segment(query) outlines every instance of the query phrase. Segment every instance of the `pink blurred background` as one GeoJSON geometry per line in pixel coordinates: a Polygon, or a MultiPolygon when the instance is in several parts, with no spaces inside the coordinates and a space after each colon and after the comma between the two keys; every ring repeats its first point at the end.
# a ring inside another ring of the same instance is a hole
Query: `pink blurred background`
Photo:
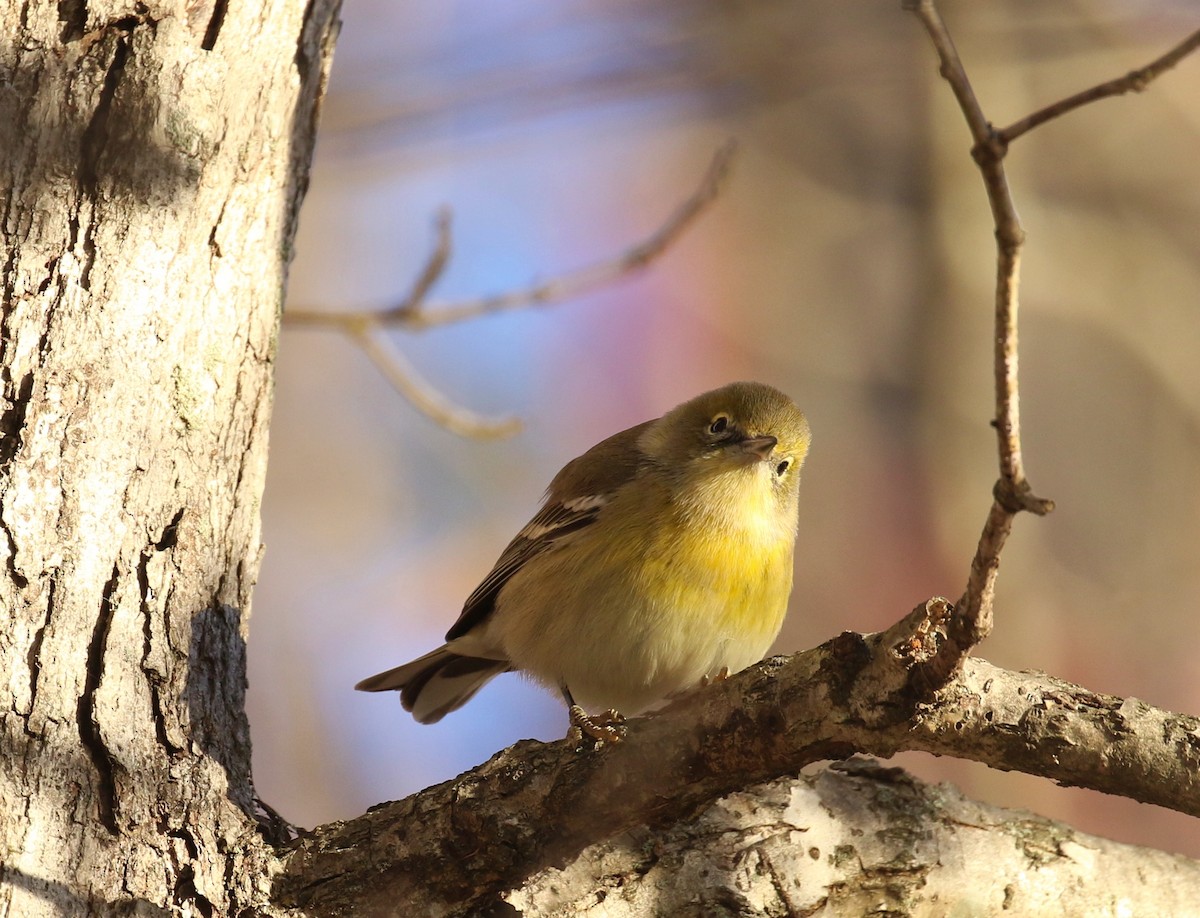
{"type": "MultiPolygon", "coordinates": [[[[694,188],[715,148],[732,136],[741,147],[732,183],[718,204],[649,272],[574,301],[395,339],[399,347],[447,396],[477,411],[521,415],[525,430],[507,442],[464,441],[420,416],[341,335],[291,328],[281,338],[265,520],[266,559],[253,610],[249,692],[258,791],[288,818],[306,826],[345,817],[459,774],[520,737],[559,738],[567,727],[561,703],[515,676],[500,677],[466,708],[434,726],[415,725],[393,697],[353,693],[356,680],[431,649],[563,463],[603,437],[730,379],[755,378],[786,389],[808,411],[815,442],[804,471],[795,594],[776,652],[802,650],[845,630],[878,631],[931,595],[959,596],[995,478],[991,382],[992,225],[964,126],[917,22],[896,3],[634,3],[629,0],[451,0],[433,5],[348,0],[290,284],[289,304],[332,309],[384,307],[406,293],[430,246],[432,215],[444,203],[455,211],[454,259],[433,298],[444,302],[499,292],[616,254],[654,230],[694,188]]],[[[1029,240],[1023,270],[1023,411],[1027,468],[1036,489],[1059,503],[1049,519],[1020,518],[1002,569],[995,632],[980,655],[1182,712],[1200,709],[1200,58],[1187,61],[1144,94],[1100,103],[1018,141],[1008,165],[1029,240]]],[[[985,109],[997,124],[1148,61],[1197,26],[1189,3],[945,4],[947,17],[985,109]]],[[[971,794],[1066,820],[1087,831],[1200,856],[1200,824],[1174,813],[951,760],[905,754],[900,762],[928,779],[951,780],[971,794]]]]}

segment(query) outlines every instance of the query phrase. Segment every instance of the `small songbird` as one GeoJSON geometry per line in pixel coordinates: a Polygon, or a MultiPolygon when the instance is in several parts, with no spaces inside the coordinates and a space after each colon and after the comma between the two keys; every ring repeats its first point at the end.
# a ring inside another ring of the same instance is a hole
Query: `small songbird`
{"type": "Polygon", "coordinates": [[[363,680],[355,688],[365,691],[399,690],[402,704],[421,723],[432,723],[466,703],[489,679],[517,669],[564,696],[573,726],[599,741],[619,741],[623,717],[698,684],[736,672],[760,660],[781,629],[792,584],[800,470],[810,444],[810,431],[805,416],[786,394],[762,383],[736,382],[698,396],[658,418],[614,434],[567,464],[550,483],[542,508],[508,545],[490,573],[468,598],[444,645],[409,663],[363,680]],[[584,709],[610,708],[596,717],[584,709]]]}

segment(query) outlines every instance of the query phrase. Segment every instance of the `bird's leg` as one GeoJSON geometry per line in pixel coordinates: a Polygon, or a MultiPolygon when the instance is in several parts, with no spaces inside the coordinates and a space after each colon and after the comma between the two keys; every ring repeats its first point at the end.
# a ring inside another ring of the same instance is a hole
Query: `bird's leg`
{"type": "Polygon", "coordinates": [[[701,677],[700,684],[703,689],[710,684],[724,681],[729,678],[730,672],[728,666],[723,666],[716,675],[711,677],[706,674],[701,677]]]}
{"type": "Polygon", "coordinates": [[[564,685],[561,690],[568,706],[570,725],[567,736],[568,741],[577,745],[581,742],[584,734],[600,744],[607,742],[613,744],[620,743],[626,733],[625,718],[614,708],[595,716],[589,715],[574,700],[568,688],[564,685]]]}

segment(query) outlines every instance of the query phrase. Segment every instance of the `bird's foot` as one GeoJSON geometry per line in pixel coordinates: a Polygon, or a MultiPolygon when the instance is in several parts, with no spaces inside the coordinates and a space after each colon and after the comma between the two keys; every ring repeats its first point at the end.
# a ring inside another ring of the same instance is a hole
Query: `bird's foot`
{"type": "Polygon", "coordinates": [[[706,674],[701,677],[700,684],[702,688],[706,687],[711,684],[724,681],[730,677],[730,671],[728,666],[723,666],[715,675],[711,677],[706,674]]]}
{"type": "Polygon", "coordinates": [[[571,704],[569,708],[570,727],[566,739],[578,747],[582,744],[584,735],[588,737],[599,746],[605,743],[616,744],[624,740],[627,730],[624,716],[614,709],[595,715],[588,715],[578,704],[571,704]]]}

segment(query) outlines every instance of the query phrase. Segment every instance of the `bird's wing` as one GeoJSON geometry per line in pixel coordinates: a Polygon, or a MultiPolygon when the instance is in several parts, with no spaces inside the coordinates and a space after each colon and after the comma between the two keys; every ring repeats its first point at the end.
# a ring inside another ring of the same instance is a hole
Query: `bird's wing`
{"type": "Polygon", "coordinates": [[[447,633],[446,640],[451,641],[466,634],[489,617],[494,609],[497,596],[510,579],[531,559],[562,544],[562,539],[594,523],[614,493],[636,475],[643,458],[637,447],[637,439],[652,420],[609,437],[566,465],[552,481],[541,509],[507,546],[491,571],[468,598],[458,619],[447,633]]]}

